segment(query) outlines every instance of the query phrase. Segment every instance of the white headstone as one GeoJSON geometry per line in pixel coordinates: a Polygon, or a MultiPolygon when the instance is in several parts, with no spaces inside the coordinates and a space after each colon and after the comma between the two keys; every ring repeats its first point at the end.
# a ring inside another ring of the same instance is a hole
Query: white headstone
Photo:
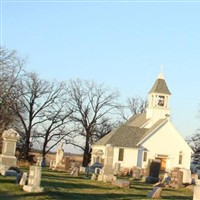
{"type": "Polygon", "coordinates": [[[0,174],[1,172],[2,166],[4,166],[3,168],[7,169],[12,166],[16,166],[17,160],[16,155],[15,157],[16,148],[16,144],[20,137],[18,133],[12,129],[10,129],[5,131],[4,131],[2,135],[3,139],[2,155],[1,153],[0,158],[0,174]]]}
{"type": "Polygon", "coordinates": [[[25,185],[26,184],[27,176],[27,172],[24,172],[22,175],[21,179],[19,183],[21,185],[25,185]]]}
{"type": "Polygon", "coordinates": [[[200,185],[196,185],[194,188],[193,199],[194,200],[200,200],[200,185]]]}
{"type": "Polygon", "coordinates": [[[181,169],[179,170],[183,172],[183,179],[182,180],[183,184],[191,184],[192,180],[191,174],[191,170],[187,169],[181,169]]]}
{"type": "Polygon", "coordinates": [[[23,190],[27,192],[42,192],[43,190],[44,189],[40,187],[41,179],[41,167],[39,166],[30,166],[29,173],[28,185],[24,185],[23,190]]]}
{"type": "Polygon", "coordinates": [[[63,142],[62,141],[58,149],[57,150],[55,162],[55,168],[59,166],[57,165],[60,165],[62,161],[64,153],[64,151],[62,147],[63,146],[63,142]]]}

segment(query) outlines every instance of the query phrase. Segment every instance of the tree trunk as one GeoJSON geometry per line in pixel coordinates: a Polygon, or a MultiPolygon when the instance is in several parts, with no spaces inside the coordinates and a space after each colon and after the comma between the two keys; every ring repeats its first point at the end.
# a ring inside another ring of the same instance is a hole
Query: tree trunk
{"type": "Polygon", "coordinates": [[[90,138],[86,137],[85,148],[84,149],[83,160],[83,164],[82,162],[83,167],[87,167],[91,160],[91,152],[89,143],[89,139],[90,138]]]}

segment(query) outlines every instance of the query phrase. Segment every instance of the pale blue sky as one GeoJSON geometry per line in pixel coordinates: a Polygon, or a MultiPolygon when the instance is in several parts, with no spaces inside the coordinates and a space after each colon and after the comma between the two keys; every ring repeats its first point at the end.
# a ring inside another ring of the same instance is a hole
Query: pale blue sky
{"type": "Polygon", "coordinates": [[[184,137],[193,134],[196,129],[200,127],[200,118],[197,118],[200,100],[200,1],[99,1],[33,1],[25,0],[17,1],[1,0],[1,45],[5,46],[9,49],[16,49],[20,56],[29,58],[26,67],[27,69],[39,73],[42,78],[62,80],[68,80],[72,78],[77,78],[93,80],[99,83],[103,83],[109,87],[114,89],[118,89],[121,95],[121,101],[124,101],[127,97],[140,96],[144,98],[146,97],[160,71],[162,65],[164,65],[163,71],[169,88],[172,94],[171,101],[171,114],[172,120],[175,126],[184,137]]]}

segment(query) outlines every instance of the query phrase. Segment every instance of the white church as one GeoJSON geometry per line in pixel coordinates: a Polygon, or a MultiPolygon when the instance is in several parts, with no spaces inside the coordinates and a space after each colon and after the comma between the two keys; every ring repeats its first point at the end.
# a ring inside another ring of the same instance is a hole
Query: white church
{"type": "Polygon", "coordinates": [[[192,150],[174,126],[170,119],[170,109],[169,107],[171,94],[167,86],[166,82],[162,73],[161,72],[148,94],[149,103],[145,113],[139,114],[132,117],[125,123],[112,131],[108,134],[92,145],[92,157],[91,164],[97,161],[104,162],[106,155],[106,148],[109,144],[113,146],[113,169],[116,164],[118,164],[123,168],[128,168],[137,167],[145,169],[147,166],[149,160],[160,160],[161,166],[161,170],[168,171],[176,167],[190,169],[192,150]]]}

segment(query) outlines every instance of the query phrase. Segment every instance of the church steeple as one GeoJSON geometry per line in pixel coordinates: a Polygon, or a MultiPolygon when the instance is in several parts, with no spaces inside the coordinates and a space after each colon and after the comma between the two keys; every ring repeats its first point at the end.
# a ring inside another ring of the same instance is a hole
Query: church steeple
{"type": "Polygon", "coordinates": [[[169,90],[165,81],[163,73],[162,72],[158,75],[157,79],[152,88],[149,92],[149,94],[152,93],[159,93],[171,95],[170,91],[169,90]]]}
{"type": "Polygon", "coordinates": [[[171,94],[169,90],[165,81],[163,73],[161,72],[157,78],[153,86],[149,92],[148,94],[149,98],[149,103],[147,109],[147,118],[149,118],[153,120],[153,122],[156,122],[157,120],[166,118],[167,115],[168,117],[170,112],[169,107],[169,99],[171,94]]]}

